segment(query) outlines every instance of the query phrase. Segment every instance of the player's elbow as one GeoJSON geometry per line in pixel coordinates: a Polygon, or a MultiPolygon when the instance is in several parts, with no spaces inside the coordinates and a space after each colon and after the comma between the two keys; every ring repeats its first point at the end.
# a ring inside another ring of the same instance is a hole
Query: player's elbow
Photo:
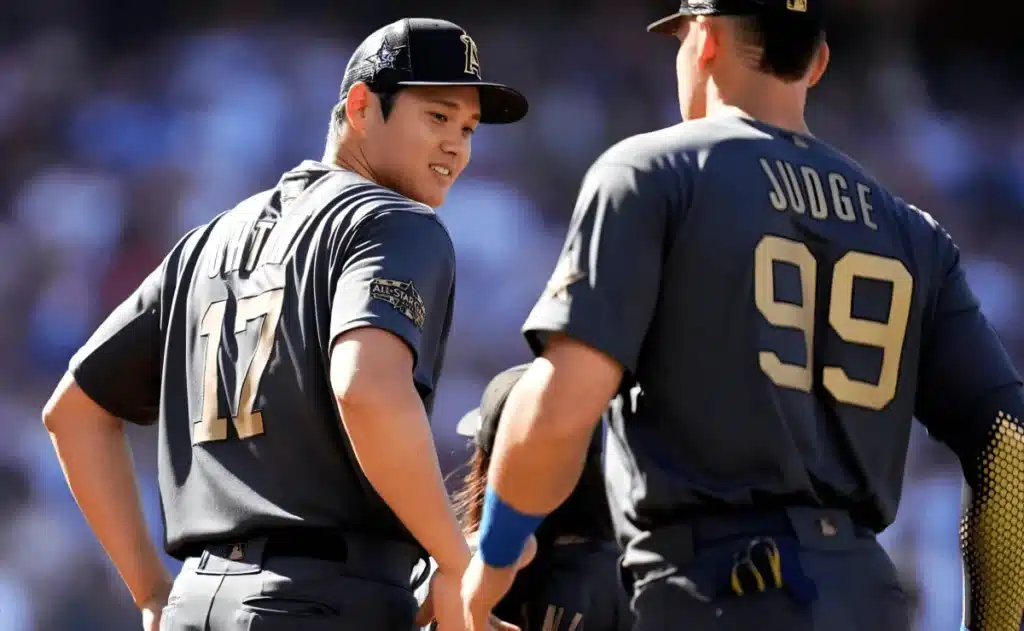
{"type": "Polygon", "coordinates": [[[527,381],[539,392],[543,391],[549,395],[544,399],[560,419],[565,419],[566,431],[575,431],[593,426],[593,419],[598,418],[605,410],[609,401],[616,393],[622,380],[623,370],[620,364],[609,356],[584,343],[562,335],[554,335],[549,341],[542,358],[537,363],[539,370],[535,371],[536,377],[527,381]]]}
{"type": "Polygon", "coordinates": [[[589,437],[621,381],[622,369],[614,360],[582,343],[563,336],[552,337],[542,358],[534,362],[509,396],[508,408],[524,410],[526,416],[535,421],[519,429],[524,433],[531,435],[534,440],[554,440],[575,441],[589,437]]]}
{"type": "Polygon", "coordinates": [[[413,364],[412,352],[402,340],[390,332],[370,327],[365,327],[347,332],[338,338],[331,352],[330,369],[332,389],[342,415],[348,411],[365,410],[387,405],[390,398],[401,394],[403,390],[413,388],[412,376],[413,364]]]}
{"type": "Polygon", "coordinates": [[[55,391],[44,406],[42,410],[41,418],[44,426],[47,431],[52,434],[59,430],[62,424],[62,415],[59,410],[59,401],[58,392],[55,391]]]}
{"type": "Polygon", "coordinates": [[[70,374],[65,374],[42,410],[42,424],[51,435],[66,433],[70,430],[77,431],[84,429],[100,431],[112,430],[121,431],[121,421],[93,401],[78,385],[70,374]]]}

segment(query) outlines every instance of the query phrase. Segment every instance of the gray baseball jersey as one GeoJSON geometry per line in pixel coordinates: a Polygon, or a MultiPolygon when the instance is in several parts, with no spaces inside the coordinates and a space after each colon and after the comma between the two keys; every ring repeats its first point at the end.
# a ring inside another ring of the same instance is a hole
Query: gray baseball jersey
{"type": "MultiPolygon", "coordinates": [[[[966,410],[981,394],[1021,381],[966,284],[954,242],[929,215],[898,199],[850,159],[818,140],[733,115],[694,121],[624,140],[597,160],[584,179],[561,258],[549,284],[523,327],[534,352],[541,353],[548,333],[562,332],[610,355],[624,367],[626,376],[613,417],[606,458],[618,529],[635,534],[707,510],[799,504],[847,509],[868,527],[881,530],[894,519],[899,501],[912,417],[916,414],[934,434],[952,444],[965,440],[966,410]]],[[[970,430],[983,436],[992,424],[987,416],[970,430]]]]}
{"type": "Polygon", "coordinates": [[[448,233],[431,209],[352,173],[307,161],[284,175],[276,188],[258,194],[185,236],[131,297],[115,310],[71,362],[71,372],[84,391],[105,409],[132,422],[146,424],[159,420],[159,479],[168,553],[186,557],[204,542],[240,538],[253,530],[293,526],[334,527],[413,542],[412,538],[362,475],[343,430],[329,381],[329,360],[333,342],[346,331],[368,326],[387,330],[406,342],[415,357],[414,379],[429,414],[450,328],[455,284],[454,252],[448,233]]]}

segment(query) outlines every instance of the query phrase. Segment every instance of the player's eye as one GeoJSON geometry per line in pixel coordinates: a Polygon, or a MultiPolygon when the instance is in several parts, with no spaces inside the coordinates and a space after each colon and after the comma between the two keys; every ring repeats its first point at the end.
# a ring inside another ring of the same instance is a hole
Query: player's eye
{"type": "Polygon", "coordinates": [[[473,127],[468,126],[463,128],[463,132],[464,136],[468,137],[473,135],[475,133],[476,129],[473,127]]]}
{"type": "Polygon", "coordinates": [[[431,116],[440,123],[444,123],[448,122],[448,117],[444,114],[437,112],[430,112],[431,116]]]}

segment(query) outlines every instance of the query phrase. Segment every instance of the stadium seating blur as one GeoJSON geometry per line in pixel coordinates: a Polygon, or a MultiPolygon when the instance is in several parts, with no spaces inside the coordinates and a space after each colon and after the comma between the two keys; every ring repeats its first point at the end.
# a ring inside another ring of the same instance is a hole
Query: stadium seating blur
{"type": "MultiPolygon", "coordinates": [[[[107,312],[132,290],[183,232],[258,190],[273,186],[281,170],[322,155],[328,118],[349,53],[368,32],[407,13],[427,14],[420,2],[219,1],[5,0],[0,5],[0,501],[0,631],[127,631],[139,628],[132,602],[74,506],[39,420],[40,409],[72,354],[107,312]]],[[[643,25],[673,8],[672,2],[593,0],[514,3],[435,2],[429,14],[460,22],[478,42],[484,76],[508,82],[531,97],[532,111],[519,127],[481,129],[474,139],[473,161],[440,211],[453,236],[458,253],[458,296],[454,331],[433,420],[444,465],[451,472],[465,455],[465,441],[454,434],[455,421],[476,402],[490,375],[529,356],[517,331],[554,263],[583,171],[596,156],[619,138],[678,122],[672,40],[646,35],[643,25]]],[[[875,172],[885,184],[934,215],[955,236],[982,306],[1020,363],[1024,356],[1024,109],[1013,71],[1021,57],[1017,34],[991,14],[967,15],[949,0],[850,0],[836,3],[832,69],[814,94],[809,119],[814,130],[875,172]]],[[[914,594],[919,631],[954,630],[959,619],[960,568],[956,537],[961,484],[959,470],[950,453],[917,431],[898,522],[882,536],[914,594]]],[[[155,481],[155,432],[130,428],[150,525],[162,537],[155,481]]]]}

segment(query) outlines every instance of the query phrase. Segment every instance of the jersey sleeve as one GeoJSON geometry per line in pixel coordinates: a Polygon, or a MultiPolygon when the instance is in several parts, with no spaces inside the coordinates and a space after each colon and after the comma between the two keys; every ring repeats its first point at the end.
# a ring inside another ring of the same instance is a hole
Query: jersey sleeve
{"type": "Polygon", "coordinates": [[[525,322],[523,331],[534,353],[542,354],[549,333],[563,333],[611,356],[629,372],[633,373],[659,293],[667,217],[672,201],[654,171],[616,163],[598,162],[584,179],[560,258],[546,288],[525,322]]]}
{"type": "Polygon", "coordinates": [[[986,436],[994,422],[996,412],[987,402],[998,393],[1008,389],[1019,389],[1022,381],[999,337],[982,312],[978,300],[969,285],[959,259],[959,253],[949,236],[941,232],[942,272],[931,315],[926,322],[922,344],[918,385],[915,407],[916,415],[933,436],[953,449],[962,461],[969,460],[983,449],[986,436]]]}
{"type": "Polygon", "coordinates": [[[934,312],[922,351],[916,414],[934,436],[951,447],[957,455],[970,489],[960,531],[967,592],[965,618],[969,631],[1019,630],[1024,604],[1024,523],[1024,427],[1024,393],[1020,378],[997,335],[980,310],[979,303],[969,287],[952,242],[944,235],[949,264],[937,297],[934,312]]]}
{"type": "Polygon", "coordinates": [[[355,229],[356,233],[332,265],[332,278],[337,278],[333,293],[330,323],[331,348],[339,336],[357,328],[369,326],[388,331],[403,340],[413,353],[415,381],[421,389],[429,392],[434,389],[435,366],[443,354],[449,302],[454,291],[455,273],[454,249],[447,231],[433,215],[408,211],[390,211],[378,213],[364,220],[355,229]]]}
{"type": "Polygon", "coordinates": [[[168,264],[167,259],[149,275],[131,295],[112,312],[70,361],[69,370],[79,387],[94,401],[112,415],[137,424],[151,424],[157,420],[160,397],[160,378],[163,337],[162,311],[165,277],[168,264]]]}

